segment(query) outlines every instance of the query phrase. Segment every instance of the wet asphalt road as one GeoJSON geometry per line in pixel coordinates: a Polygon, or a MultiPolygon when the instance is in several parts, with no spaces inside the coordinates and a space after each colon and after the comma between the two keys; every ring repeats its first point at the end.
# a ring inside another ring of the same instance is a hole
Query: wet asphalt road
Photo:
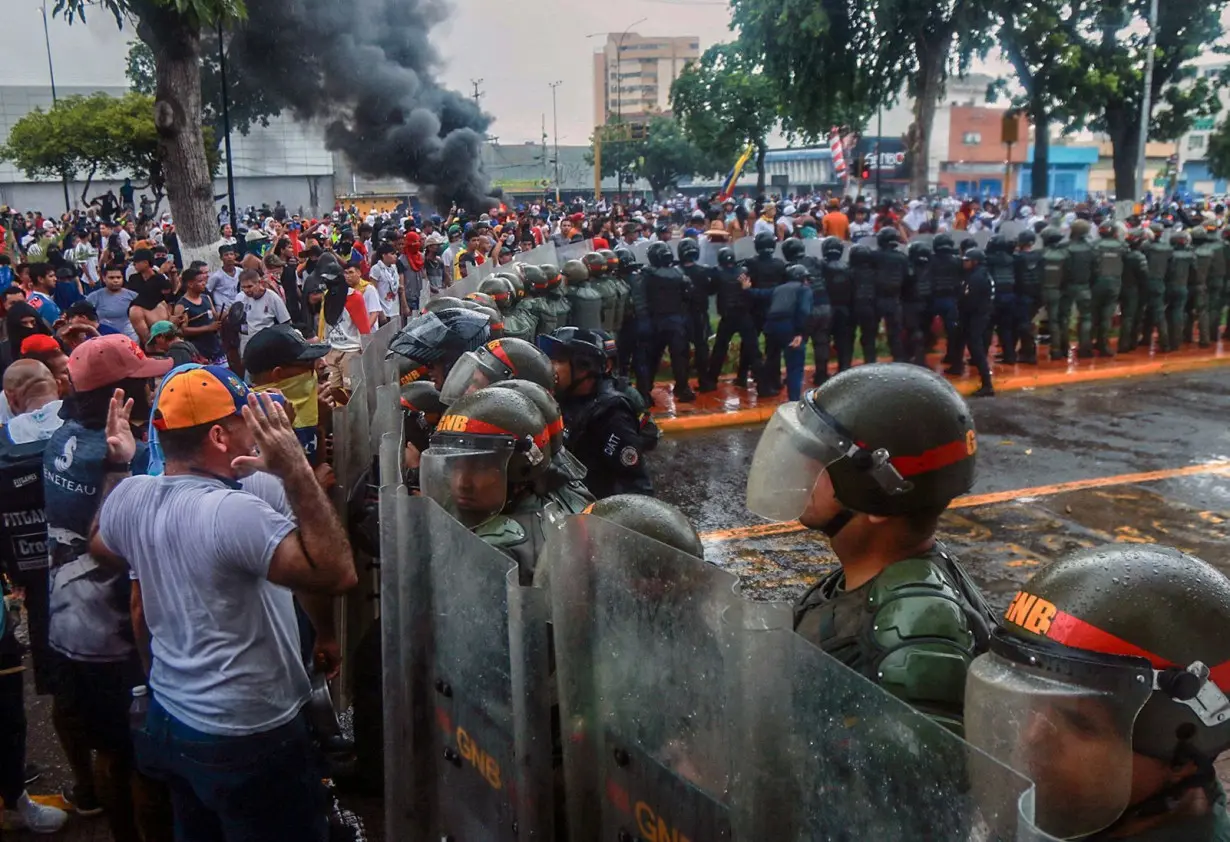
{"type": "MultiPolygon", "coordinates": [[[[1162,543],[1188,550],[1230,573],[1230,470],[1200,466],[1230,459],[1230,371],[1213,369],[1185,374],[1008,393],[989,400],[971,401],[979,437],[978,474],[971,500],[962,501],[942,519],[941,535],[965,562],[997,608],[1002,609],[1018,585],[1040,565],[1078,549],[1112,541],[1162,543]],[[1031,489],[1034,493],[981,503],[979,496],[1031,489]],[[1078,483],[1074,491],[1052,488],[1059,483],[1078,483]]],[[[760,599],[790,599],[834,563],[823,539],[804,532],[770,535],[713,536],[709,533],[764,523],[745,509],[743,497],[746,477],[762,427],[669,435],[651,457],[659,496],[680,507],[706,538],[707,558],[741,575],[747,595],[760,599]]]]}

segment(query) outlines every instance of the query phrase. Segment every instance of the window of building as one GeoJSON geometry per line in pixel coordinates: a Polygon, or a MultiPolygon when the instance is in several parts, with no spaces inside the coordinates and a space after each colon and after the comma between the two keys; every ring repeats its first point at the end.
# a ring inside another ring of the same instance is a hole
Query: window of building
{"type": "Polygon", "coordinates": [[[699,41],[694,41],[689,44],[689,48],[693,50],[699,50],[699,41]]]}
{"type": "Polygon", "coordinates": [[[980,132],[965,132],[962,137],[962,142],[966,145],[980,145],[982,141],[981,134],[980,132]]]}
{"type": "Polygon", "coordinates": [[[1206,144],[1206,135],[1202,134],[1192,134],[1188,136],[1187,148],[1190,150],[1200,150],[1205,148],[1206,144]]]}

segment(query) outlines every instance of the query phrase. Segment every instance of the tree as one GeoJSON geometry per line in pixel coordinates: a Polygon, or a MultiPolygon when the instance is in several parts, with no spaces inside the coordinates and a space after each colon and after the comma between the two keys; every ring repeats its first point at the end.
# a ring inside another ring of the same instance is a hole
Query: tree
{"type": "MultiPolygon", "coordinates": [[[[227,75],[227,84],[229,116],[231,129],[245,135],[257,124],[268,127],[270,118],[282,112],[281,104],[272,100],[270,88],[248,74],[235,72],[233,68],[227,75]]],[[[201,78],[202,122],[213,128],[214,137],[221,143],[225,130],[222,105],[222,76],[217,33],[215,29],[201,32],[201,78]]],[[[153,51],[143,41],[137,40],[131,44],[127,58],[126,75],[133,90],[150,95],[154,93],[155,65],[153,51]]]]}
{"type": "Polygon", "coordinates": [[[710,160],[734,162],[748,144],[755,146],[758,178],[756,191],[763,195],[766,179],[765,160],[767,135],[777,124],[779,117],[777,93],[772,83],[736,44],[719,44],[707,49],[699,61],[686,67],[672,85],[671,96],[672,106],[687,138],[710,160]]]}
{"type": "Polygon", "coordinates": [[[213,207],[212,179],[203,134],[199,128],[202,111],[201,94],[201,31],[219,21],[235,19],[246,13],[242,0],[56,0],[53,14],[65,16],[70,23],[85,17],[87,8],[101,7],[113,15],[120,28],[127,17],[135,18],[137,35],[150,49],[154,58],[154,89],[153,120],[158,139],[160,172],[174,214],[185,262],[195,259],[216,260],[214,245],[219,238],[213,207]]]}
{"type": "Polygon", "coordinates": [[[1210,134],[1206,154],[1206,158],[1211,174],[1216,178],[1230,178],[1230,117],[1220,123],[1214,132],[1210,134]]]}
{"type": "MultiPolygon", "coordinates": [[[[55,177],[73,180],[84,173],[81,201],[85,205],[94,178],[100,175],[112,177],[127,176],[145,183],[133,186],[138,190],[152,190],[157,209],[165,196],[165,180],[160,158],[158,134],[154,122],[154,100],[152,96],[130,93],[119,99],[97,92],[90,96],[71,96],[60,100],[47,112],[37,108],[23,116],[13,127],[7,144],[0,148],[0,158],[10,161],[31,178],[55,177]]],[[[209,158],[211,173],[217,168],[218,160],[215,152],[209,158]]],[[[206,148],[212,150],[211,130],[206,126],[206,148]]]]}
{"type": "MultiPolygon", "coordinates": [[[[658,115],[652,118],[639,138],[605,144],[601,164],[603,176],[615,175],[622,169],[624,178],[630,182],[638,178],[646,179],[657,198],[669,187],[677,185],[681,176],[714,173],[719,169],[713,166],[706,157],[685,135],[678,121],[670,117],[658,115]],[[617,154],[609,154],[615,146],[619,146],[617,154]]],[[[591,166],[595,163],[592,148],[586,159],[591,166]]]]}
{"type": "Polygon", "coordinates": [[[973,55],[984,48],[992,18],[987,0],[783,0],[733,0],[734,22],[740,29],[739,43],[750,60],[763,64],[764,73],[776,88],[777,100],[791,105],[783,111],[784,127],[812,140],[824,139],[832,127],[844,126],[858,133],[876,109],[893,103],[903,86],[914,100],[914,124],[906,140],[911,159],[911,191],[918,196],[928,191],[928,151],[936,107],[950,73],[965,71],[973,55]]]}
{"type": "MultiPolygon", "coordinates": [[[[1088,91],[1095,107],[1089,117],[1073,119],[1072,126],[1106,132],[1112,144],[1116,191],[1118,199],[1136,199],[1137,185],[1136,168],[1139,150],[1147,28],[1139,25],[1147,19],[1149,0],[1121,0],[1097,4],[1067,34],[1080,48],[1079,66],[1083,69],[1082,90],[1088,91]]],[[[1150,100],[1149,137],[1158,140],[1172,140],[1189,130],[1197,118],[1215,115],[1221,106],[1211,79],[1198,75],[1191,61],[1220,40],[1223,33],[1220,19],[1225,0],[1188,0],[1183,3],[1160,3],[1150,100]]]]}

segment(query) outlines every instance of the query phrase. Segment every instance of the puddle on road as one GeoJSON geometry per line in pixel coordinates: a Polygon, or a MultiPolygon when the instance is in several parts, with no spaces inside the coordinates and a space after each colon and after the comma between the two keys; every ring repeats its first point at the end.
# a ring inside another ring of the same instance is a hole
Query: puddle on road
{"type": "MultiPolygon", "coordinates": [[[[1108,543],[1158,543],[1172,546],[1206,560],[1230,576],[1230,477],[1195,477],[1136,485],[1077,491],[1043,498],[1021,500],[949,512],[941,520],[941,537],[973,575],[997,613],[1002,611],[1021,584],[1041,566],[1070,553],[1108,543]]],[[[706,558],[740,577],[746,596],[767,601],[791,601],[837,564],[825,540],[814,533],[803,532],[708,544],[706,558]]]]}

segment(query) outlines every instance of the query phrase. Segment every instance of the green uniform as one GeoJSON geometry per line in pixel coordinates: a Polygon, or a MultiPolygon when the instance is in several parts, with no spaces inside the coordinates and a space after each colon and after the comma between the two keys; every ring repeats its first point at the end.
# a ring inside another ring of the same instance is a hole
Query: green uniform
{"type": "Polygon", "coordinates": [[[553,506],[565,514],[580,514],[595,500],[582,484],[575,483],[558,484],[555,489],[541,493],[527,492],[509,505],[498,515],[475,528],[474,533],[486,543],[511,557],[518,565],[520,579],[523,585],[532,585],[538,558],[546,541],[547,535],[545,529],[546,519],[544,513],[548,506],[553,506]]]}
{"type": "Polygon", "coordinates": [[[1044,249],[1043,255],[1043,296],[1050,333],[1050,356],[1052,360],[1066,359],[1068,350],[1067,328],[1071,315],[1071,299],[1064,296],[1064,282],[1068,258],[1066,248],[1059,246],[1044,249]]]}
{"type": "Polygon", "coordinates": [[[535,339],[535,331],[537,327],[539,318],[537,311],[531,304],[532,299],[524,299],[502,311],[504,322],[503,336],[520,339],[533,343],[535,339]]]}
{"type": "Polygon", "coordinates": [[[1120,298],[1121,321],[1118,348],[1119,352],[1129,352],[1136,349],[1140,329],[1142,310],[1147,297],[1148,273],[1148,260],[1139,248],[1130,248],[1124,255],[1124,265],[1123,283],[1120,298]]]}
{"type": "Polygon", "coordinates": [[[1199,347],[1206,348],[1211,346],[1208,305],[1209,297],[1209,278],[1215,254],[1217,250],[1207,238],[1195,248],[1196,261],[1194,273],[1191,277],[1186,308],[1183,337],[1184,343],[1191,343],[1197,331],[1199,347]]]}
{"type": "MultiPolygon", "coordinates": [[[[1068,244],[1068,261],[1065,274],[1066,287],[1063,294],[1064,300],[1072,302],[1064,309],[1070,312],[1072,304],[1075,305],[1077,321],[1078,357],[1092,357],[1093,284],[1096,254],[1093,247],[1083,238],[1075,238],[1068,244]]],[[[1069,348],[1069,323],[1065,321],[1061,326],[1062,348],[1069,348]]]]}
{"type": "Polygon", "coordinates": [[[601,296],[601,329],[609,333],[615,333],[618,329],[617,317],[619,306],[619,288],[611,275],[604,274],[596,276],[591,276],[590,287],[601,296]]]}
{"type": "Polygon", "coordinates": [[[1165,241],[1151,241],[1143,245],[1141,250],[1147,260],[1147,279],[1142,310],[1142,343],[1147,347],[1151,345],[1153,332],[1156,328],[1159,341],[1159,348],[1164,351],[1169,349],[1169,335],[1168,324],[1165,317],[1167,280],[1174,249],[1165,241]]]}
{"type": "Polygon", "coordinates": [[[1227,263],[1227,243],[1218,236],[1212,243],[1214,251],[1209,273],[1208,287],[1209,339],[1216,342],[1220,334],[1222,321],[1226,303],[1227,263]]]}
{"type": "Polygon", "coordinates": [[[985,647],[994,619],[977,589],[954,558],[938,542],[929,554],[895,563],[855,591],[844,590],[845,574],[841,569],[829,574],[803,596],[795,608],[795,631],[846,665],[957,733],[962,733],[965,676],[970,663],[985,647]]]}
{"type": "Polygon", "coordinates": [[[555,309],[551,304],[546,293],[534,294],[526,300],[526,309],[535,316],[534,337],[549,334],[559,327],[558,316],[555,309]]]}
{"type": "Polygon", "coordinates": [[[1169,338],[1169,350],[1178,350],[1181,345],[1189,286],[1196,271],[1196,253],[1185,246],[1175,248],[1166,277],[1165,286],[1165,313],[1169,338]]]}
{"type": "Polygon", "coordinates": [[[1127,248],[1123,242],[1114,237],[1104,237],[1095,244],[1095,281],[1092,289],[1093,339],[1099,353],[1104,356],[1113,355],[1110,346],[1114,316],[1122,291],[1127,248]]]}
{"type": "Polygon", "coordinates": [[[1202,816],[1179,816],[1156,827],[1134,835],[1121,837],[1122,842],[1230,842],[1230,819],[1227,815],[1225,790],[1218,781],[1214,780],[1205,788],[1211,807],[1210,812],[1202,816]]]}

